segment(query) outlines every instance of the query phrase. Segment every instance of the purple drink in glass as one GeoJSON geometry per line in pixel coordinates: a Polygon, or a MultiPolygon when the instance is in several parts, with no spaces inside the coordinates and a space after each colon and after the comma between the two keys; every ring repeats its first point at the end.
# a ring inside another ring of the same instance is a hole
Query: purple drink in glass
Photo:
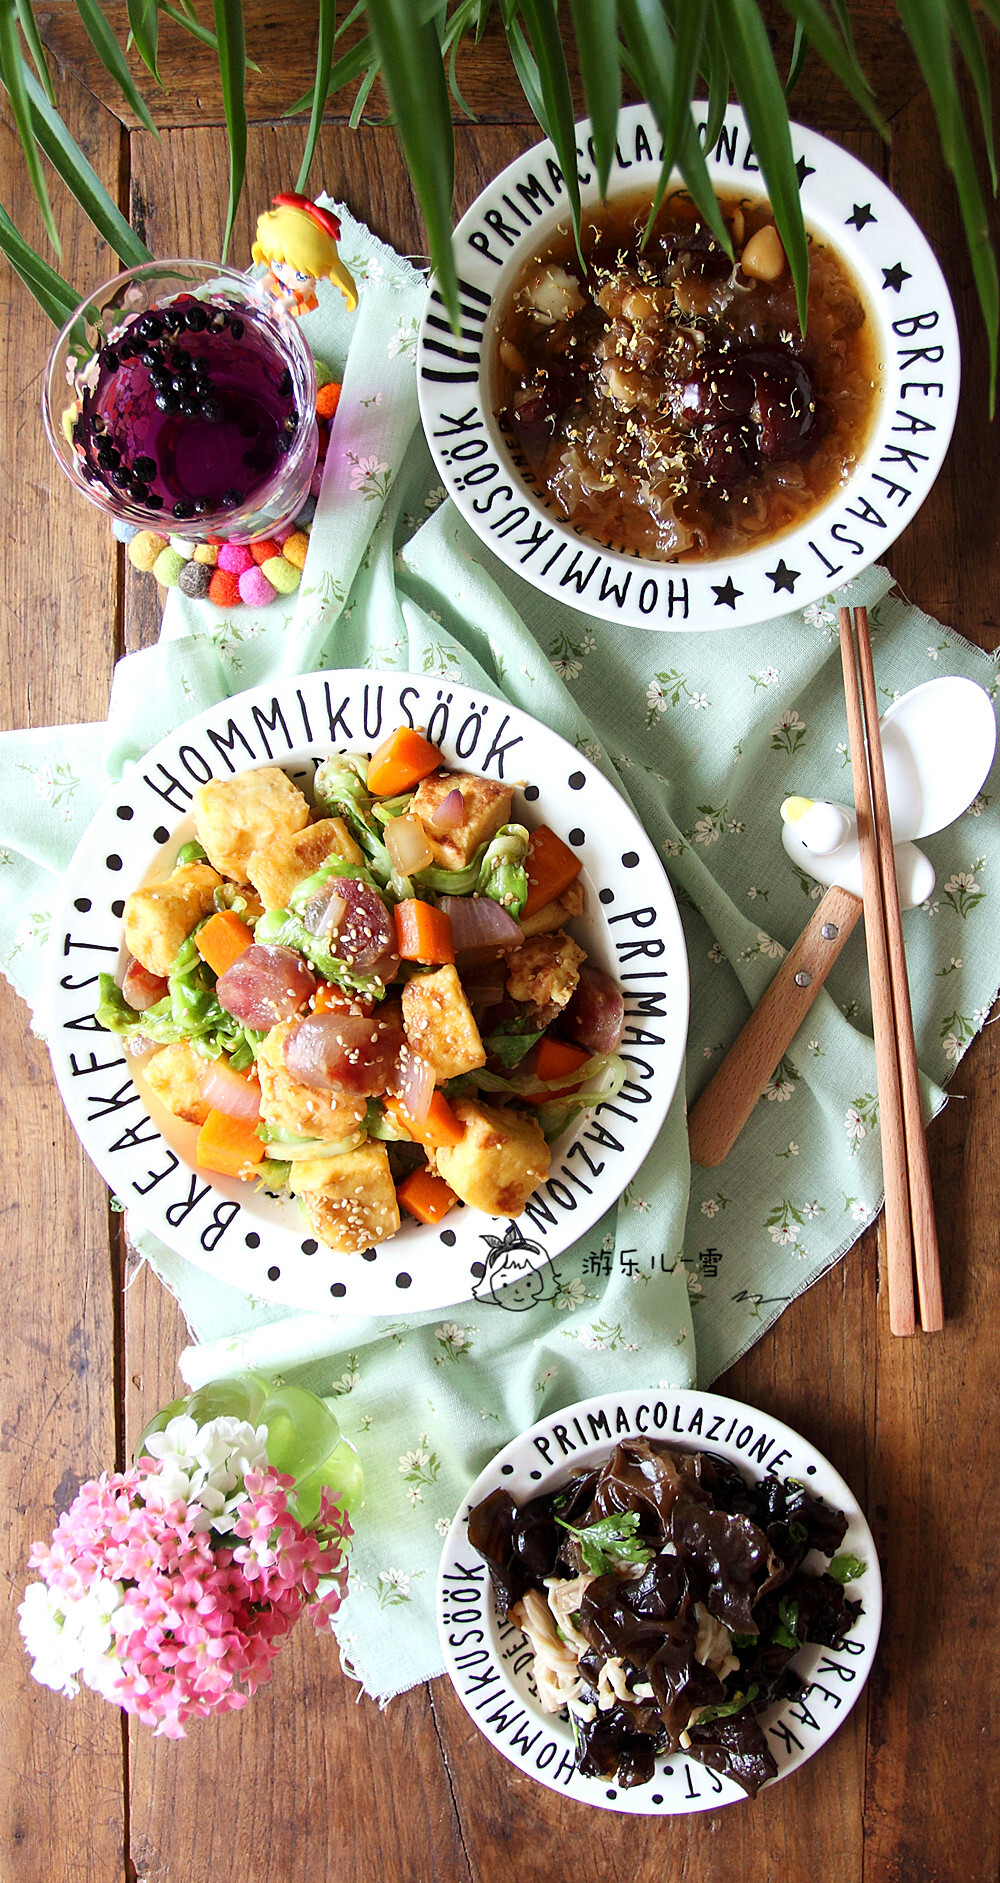
{"type": "Polygon", "coordinates": [[[46,421],[51,442],[72,478],[91,500],[121,519],[195,539],[209,534],[226,541],[264,535],[294,515],[306,498],[316,455],[315,380],[311,357],[295,323],[273,310],[248,278],[200,263],[155,264],[120,278],[83,305],[56,343],[46,394],[46,421]],[[62,387],[68,383],[74,396],[67,407],[62,387]]]}

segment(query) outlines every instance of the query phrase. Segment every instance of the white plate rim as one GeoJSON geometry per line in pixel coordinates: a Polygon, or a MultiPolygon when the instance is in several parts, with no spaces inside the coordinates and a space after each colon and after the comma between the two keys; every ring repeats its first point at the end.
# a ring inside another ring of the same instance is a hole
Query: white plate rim
{"type": "MultiPolygon", "coordinates": [[[[960,384],[959,340],[954,312],[942,270],[918,224],[882,180],[850,153],[815,131],[792,123],[793,152],[805,171],[800,193],[806,222],[841,245],[882,328],[884,379],[883,403],[861,463],[847,485],[794,531],[723,563],[656,564],[620,555],[582,537],[540,502],[512,464],[492,412],[488,380],[499,273],[486,216],[503,220],[510,235],[492,238],[499,258],[513,270],[528,257],[539,232],[559,219],[558,165],[547,139],[509,164],[478,196],[458,224],[453,241],[461,286],[462,330],[456,341],[432,280],[418,335],[416,386],[425,436],[445,488],[476,535],[501,561],[551,598],[625,627],[695,632],[747,626],[810,605],[872,564],[912,520],[940,471],[954,428],[960,384]],[[930,362],[909,357],[930,350],[930,362]],[[537,197],[540,182],[551,207],[537,197]]],[[[743,113],[731,105],[716,149],[705,158],[712,180],[729,187],[746,180],[748,194],[758,171],[743,113]]],[[[628,156],[641,133],[653,152],[660,147],[650,107],[635,103],[620,113],[618,147],[635,187],[655,187],[659,163],[628,156]]],[[[583,208],[599,200],[592,166],[580,172],[583,208]]],[[[577,123],[580,162],[587,164],[588,119],[577,123]]],[[[625,174],[616,156],[610,187],[625,174]]]]}
{"type": "Polygon", "coordinates": [[[539,1270],[581,1236],[621,1194],[658,1135],[682,1069],[688,1017],[688,963],[677,906],[655,849],[615,787],[583,753],[526,713],[485,689],[401,671],[335,669],[281,678],[219,701],[164,736],[111,790],[74,853],[51,926],[43,994],[50,1054],[61,1095],[84,1147],[136,1222],[199,1267],[256,1299],[324,1314],[414,1314],[465,1301],[482,1284],[488,1300],[494,1220],[468,1209],[457,1212],[437,1231],[410,1222],[369,1258],[337,1256],[280,1215],[283,1207],[234,1182],[197,1176],[148,1115],[116,1037],[97,1030],[93,1015],[98,970],[118,965],[124,894],[145,879],[185,815],[184,797],[205,777],[210,752],[220,774],[245,766],[282,762],[293,773],[309,753],[371,748],[405,713],[434,731],[449,761],[510,779],[522,776],[525,756],[536,768],[527,774],[541,814],[569,837],[569,824],[556,809],[557,795],[579,809],[578,847],[590,887],[587,916],[595,961],[616,964],[615,937],[639,946],[652,932],[628,913],[654,914],[652,934],[664,944],[661,957],[624,984],[639,1014],[656,990],[666,1024],[660,1046],[642,1048],[651,1096],[622,1134],[620,1151],[602,1154],[603,1176],[573,1190],[567,1158],[600,1112],[585,1115],[555,1158],[543,1200],[513,1233],[521,1269],[539,1270]],[[434,1262],[410,1260],[434,1250],[434,1262]]]}
{"type": "Polygon", "coordinates": [[[441,1555],[436,1596],[439,1636],[447,1673],[466,1711],[495,1750],[531,1779],[584,1805],[639,1816],[676,1816],[748,1801],[740,1786],[679,1753],[671,1756],[647,1785],[624,1789],[607,1780],[582,1777],[573,1767],[570,1725],[541,1712],[516,1678],[532,1658],[521,1631],[497,1617],[485,1565],[467,1541],[467,1518],[472,1507],[501,1486],[519,1502],[556,1487],[570,1471],[607,1454],[614,1439],[589,1437],[583,1423],[604,1418],[618,1438],[642,1435],[676,1442],[679,1448],[713,1450],[746,1471],[752,1451],[764,1450],[757,1476],[779,1467],[844,1512],[849,1521],[842,1548],[859,1556],[867,1568],[848,1589],[865,1607],[842,1651],[805,1644],[790,1665],[805,1678],[822,1672],[830,1686],[813,1680],[799,1699],[777,1703],[761,1716],[780,1770],[761,1790],[768,1790],[802,1766],[831,1738],[859,1698],[874,1662],[882,1616],[882,1580],[874,1540],[859,1503],[842,1477],[817,1448],[777,1418],[723,1395],[692,1389],[657,1386],[596,1395],[545,1416],[502,1448],[476,1478],[453,1520],[441,1555]],[[807,1703],[812,1690],[823,1695],[813,1710],[807,1703]],[[690,1431],[697,1416],[704,1429],[690,1431]],[[509,1638],[501,1648],[501,1628],[509,1638]]]}

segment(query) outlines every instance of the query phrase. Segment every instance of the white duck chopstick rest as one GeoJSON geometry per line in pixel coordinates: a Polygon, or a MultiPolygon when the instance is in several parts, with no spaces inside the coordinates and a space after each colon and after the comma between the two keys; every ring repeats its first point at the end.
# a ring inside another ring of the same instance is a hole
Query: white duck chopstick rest
{"type": "MultiPolygon", "coordinates": [[[[692,1111],[688,1122],[692,1162],[709,1167],[723,1162],[862,914],[862,880],[855,814],[851,807],[793,796],[781,806],[783,846],[793,862],[827,889],[812,917],[692,1111]]],[[[992,766],[998,732],[990,698],[978,684],[958,676],[941,676],[894,700],[880,722],[900,903],[905,910],[927,901],[936,882],[933,866],[915,840],[948,827],[974,802],[992,766]]]]}

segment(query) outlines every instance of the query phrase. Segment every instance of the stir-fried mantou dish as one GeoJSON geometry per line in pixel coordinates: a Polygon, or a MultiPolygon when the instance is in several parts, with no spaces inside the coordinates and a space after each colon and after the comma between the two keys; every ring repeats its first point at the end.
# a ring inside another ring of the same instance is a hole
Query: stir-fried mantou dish
{"type": "Polygon", "coordinates": [[[778,1770],[759,1716],[777,1700],[801,1693],[803,1685],[788,1664],[806,1641],[837,1648],[861,1614],[861,1604],[846,1599],[843,1585],[862,1574],[866,1566],[850,1554],[838,1555],[848,1520],[795,1482],[769,1474],[749,1484],[736,1467],[714,1454],[676,1450],[640,1438],[617,1445],[602,1468],[575,1474],[563,1488],[518,1505],[499,1488],[470,1512],[468,1539],[488,1563],[499,1605],[530,1639],[538,1701],[548,1713],[569,1712],[580,1772],[631,1787],[651,1780],[656,1756],[680,1751],[736,1781],[752,1797],[778,1770]],[[812,1551],[831,1561],[823,1574],[804,1566],[812,1551]]]}
{"type": "Polygon", "coordinates": [[[593,966],[565,926],[584,911],[579,859],[552,830],[511,823],[513,786],[446,768],[441,752],[418,731],[401,726],[371,755],[336,755],[318,765],[310,801],[279,768],[266,767],[207,782],[195,792],[196,840],[180,848],[170,877],[132,892],[123,914],[127,959],[123,979],[103,975],[98,1019],[142,1059],[142,1075],[162,1106],[197,1128],[198,1167],[296,1197],[316,1238],[342,1255],[365,1251],[398,1231],[401,1207],[421,1223],[437,1223],[459,1200],[493,1216],[516,1217],[550,1168],[550,1146],[576,1114],[618,1090],[626,1070],[617,1055],[625,1010],[618,985],[593,966]]]}

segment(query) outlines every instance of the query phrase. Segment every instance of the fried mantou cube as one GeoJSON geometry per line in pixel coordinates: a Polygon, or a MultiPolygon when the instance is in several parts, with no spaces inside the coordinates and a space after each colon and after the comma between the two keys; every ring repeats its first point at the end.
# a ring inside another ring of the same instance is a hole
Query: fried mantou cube
{"type": "Polygon", "coordinates": [[[179,948],[196,924],[214,909],[214,892],[223,880],[215,869],[204,863],[195,863],[178,868],[163,882],[148,885],[131,893],[126,901],[124,916],[124,939],[129,952],[151,972],[162,977],[168,976],[179,948]]]}
{"type": "Polygon", "coordinates": [[[488,1106],[478,1101],[456,1100],[453,1107],[465,1129],[459,1144],[435,1149],[434,1158],[438,1172],[464,1202],[490,1215],[517,1217],[540,1182],[547,1176],[550,1166],[550,1151],[538,1121],[521,1112],[488,1106]]]}
{"type": "Polygon", "coordinates": [[[583,913],[585,898],[582,880],[578,877],[558,898],[545,904],[528,917],[521,916],[520,925],[526,939],[561,928],[571,919],[583,913]]]}
{"type": "Polygon", "coordinates": [[[321,820],[274,841],[267,848],[254,851],[246,865],[247,874],[266,910],[287,909],[290,896],[298,884],[318,870],[332,857],[357,865],[363,864],[363,854],[340,817],[321,820]]]}
{"type": "Polygon", "coordinates": [[[143,1069],[144,1078],[161,1103],[174,1115],[191,1124],[201,1126],[207,1119],[210,1107],[201,1095],[201,1078],[211,1062],[197,1052],[189,1042],[180,1042],[160,1048],[146,1063],[143,1069]]]}
{"type": "Polygon", "coordinates": [[[257,1068],[261,1086],[261,1117],[270,1127],[332,1143],[349,1139],[356,1135],[366,1114],[367,1102],[365,1098],[347,1094],[327,1093],[308,1087],[294,1078],[284,1064],[284,1047],[289,1036],[300,1023],[294,1019],[272,1027],[258,1049],[257,1068]]]}
{"type": "Polygon", "coordinates": [[[195,819],[198,838],[214,866],[225,876],[242,884],[248,880],[247,865],[254,852],[265,849],[305,828],[311,815],[306,798],[278,767],[252,769],[225,780],[213,779],[195,789],[195,819]]]}
{"type": "Polygon", "coordinates": [[[385,1144],[371,1139],[350,1153],[292,1163],[289,1185],[301,1203],[309,1223],[318,1240],[340,1254],[357,1254],[393,1236],[400,1226],[400,1215],[385,1144]]]}
{"type": "Polygon", "coordinates": [[[405,984],[402,994],[403,1024],[410,1046],[431,1064],[438,1084],[462,1073],[480,1068],[485,1064],[486,1055],[478,1029],[455,967],[447,964],[432,973],[415,975],[405,984]]]}
{"type": "Polygon", "coordinates": [[[512,1000],[528,1003],[538,1017],[544,1016],[546,1024],[567,1006],[577,986],[580,967],[587,955],[563,930],[558,930],[530,938],[508,956],[507,990],[512,1000]]]}
{"type": "Polygon", "coordinates": [[[493,837],[503,824],[510,822],[513,787],[469,774],[438,771],[422,780],[409,805],[409,814],[415,816],[422,822],[437,863],[444,868],[460,869],[470,862],[478,846],[493,837]],[[436,832],[429,821],[452,790],[460,790],[464,803],[463,821],[447,833],[436,832]]]}

